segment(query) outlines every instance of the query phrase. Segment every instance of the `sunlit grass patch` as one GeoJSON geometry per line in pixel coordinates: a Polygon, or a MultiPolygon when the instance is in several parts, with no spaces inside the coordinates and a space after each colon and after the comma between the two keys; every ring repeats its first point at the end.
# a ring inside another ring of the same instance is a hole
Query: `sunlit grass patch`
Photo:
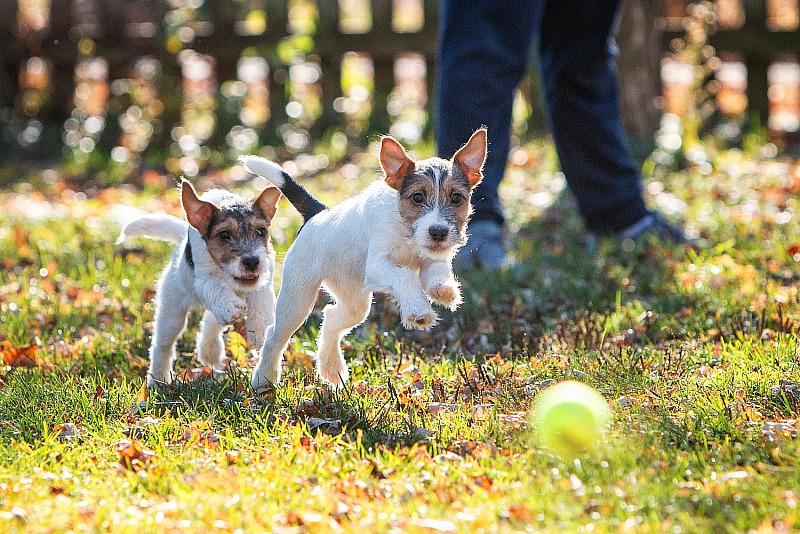
{"type": "MultiPolygon", "coordinates": [[[[428,333],[403,331],[392,300],[378,296],[367,322],[348,335],[343,350],[353,373],[345,390],[334,392],[317,381],[313,365],[320,317],[319,306],[294,337],[286,354],[285,378],[278,389],[258,397],[248,385],[255,354],[235,326],[226,336],[231,365],[225,373],[202,370],[194,355],[198,316],[194,314],[177,346],[176,382],[157,393],[142,388],[153,321],[152,292],[172,246],[145,240],[123,247],[114,245],[125,206],[180,214],[176,191],[109,190],[69,194],[45,186],[37,193],[23,187],[0,198],[0,415],[0,530],[221,531],[477,531],[740,531],[798,527],[800,379],[798,348],[800,241],[794,184],[772,162],[736,153],[713,155],[714,180],[694,169],[668,173],[647,194],[659,206],[675,206],[707,244],[695,251],[642,242],[631,249],[609,240],[593,256],[583,252],[581,224],[552,174],[552,150],[536,144],[526,149],[542,168],[520,165],[504,190],[516,226],[513,269],[495,275],[463,274],[465,304],[428,333]],[[576,461],[563,459],[536,445],[530,415],[533,400],[548,384],[567,379],[585,381],[603,394],[612,406],[613,421],[597,448],[576,461]],[[539,191],[538,204],[523,201],[539,191]]],[[[304,182],[326,203],[336,203],[374,179],[374,155],[364,154],[356,165],[342,164],[304,182]]],[[[281,204],[275,229],[278,252],[285,252],[300,223],[290,206],[281,204]]]]}

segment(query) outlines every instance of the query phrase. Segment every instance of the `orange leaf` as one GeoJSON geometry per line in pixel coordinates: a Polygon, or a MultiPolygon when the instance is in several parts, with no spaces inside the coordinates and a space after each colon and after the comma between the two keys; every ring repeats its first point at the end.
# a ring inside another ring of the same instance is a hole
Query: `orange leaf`
{"type": "Polygon", "coordinates": [[[220,441],[219,437],[213,430],[209,430],[200,434],[200,444],[210,449],[215,449],[219,447],[220,441]]]}
{"type": "Polygon", "coordinates": [[[41,368],[49,370],[53,368],[52,364],[38,354],[38,347],[34,344],[22,347],[13,347],[10,342],[3,342],[0,346],[0,356],[5,365],[16,368],[41,368]]]}
{"type": "Polygon", "coordinates": [[[13,233],[14,243],[16,246],[18,248],[23,246],[29,244],[31,235],[30,232],[15,226],[13,229],[13,233]]]}
{"type": "Polygon", "coordinates": [[[145,448],[136,441],[121,440],[118,444],[116,450],[120,457],[120,465],[124,468],[135,471],[147,466],[153,459],[158,458],[155,453],[145,448]]]}
{"type": "Polygon", "coordinates": [[[510,517],[517,521],[525,522],[529,522],[533,521],[534,516],[532,510],[528,507],[524,505],[516,504],[509,507],[508,512],[510,517]]]}

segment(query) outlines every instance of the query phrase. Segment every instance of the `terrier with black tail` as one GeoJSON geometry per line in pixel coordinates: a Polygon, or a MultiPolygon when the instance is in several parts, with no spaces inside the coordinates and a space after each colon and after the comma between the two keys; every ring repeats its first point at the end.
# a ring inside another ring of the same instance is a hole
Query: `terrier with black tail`
{"type": "Polygon", "coordinates": [[[470,200],[472,191],[481,180],[487,149],[487,131],[480,128],[450,160],[434,157],[415,162],[396,140],[388,136],[382,139],[379,159],[386,178],[371,185],[358,195],[329,209],[314,198],[276,163],[256,156],[245,156],[240,159],[246,169],[274,183],[304,217],[304,224],[286,255],[276,311],[276,322],[269,330],[251,383],[257,391],[280,382],[283,353],[291,336],[311,312],[321,286],[335,299],[324,310],[324,318],[318,339],[317,370],[321,380],[340,388],[348,380],[349,372],[340,347],[343,336],[367,318],[374,291],[391,294],[399,305],[402,323],[405,328],[428,330],[438,319],[431,302],[455,310],[462,301],[459,284],[452,273],[452,260],[458,248],[466,242],[466,226],[472,210],[470,200]]]}

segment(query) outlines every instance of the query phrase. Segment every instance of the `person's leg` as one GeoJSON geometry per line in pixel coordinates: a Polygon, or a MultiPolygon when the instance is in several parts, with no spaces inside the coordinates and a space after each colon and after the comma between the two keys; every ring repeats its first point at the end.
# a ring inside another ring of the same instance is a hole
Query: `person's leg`
{"type": "Polygon", "coordinates": [[[630,155],[623,128],[615,67],[613,61],[616,51],[613,41],[619,1],[574,0],[569,2],[558,0],[544,0],[539,44],[546,105],[559,158],[569,186],[577,199],[579,211],[584,218],[589,231],[600,235],[618,233],[646,217],[648,213],[643,199],[640,174],[630,155]]]}
{"type": "Polygon", "coordinates": [[[474,215],[472,221],[489,220],[503,225],[504,217],[498,194],[498,186],[504,174],[508,156],[512,110],[515,91],[528,65],[535,21],[536,2],[523,0],[442,0],[440,10],[439,44],[435,135],[439,153],[442,157],[449,158],[466,142],[478,127],[487,126],[490,145],[484,169],[484,178],[473,194],[474,215]]]}

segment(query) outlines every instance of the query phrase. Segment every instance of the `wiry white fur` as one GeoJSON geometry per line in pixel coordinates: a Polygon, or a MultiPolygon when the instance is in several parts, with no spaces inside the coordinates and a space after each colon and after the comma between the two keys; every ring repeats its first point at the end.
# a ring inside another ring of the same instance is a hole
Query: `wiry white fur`
{"type": "Polygon", "coordinates": [[[138,237],[143,237],[162,240],[178,244],[185,238],[189,226],[186,221],[165,213],[143,215],[127,223],[122,230],[115,244],[120,244],[128,239],[138,237]]]}
{"type": "Polygon", "coordinates": [[[335,303],[327,305],[318,341],[317,364],[319,377],[340,388],[348,378],[349,372],[340,347],[343,336],[366,319],[370,309],[373,291],[391,294],[399,304],[402,323],[406,328],[428,329],[439,319],[431,306],[431,300],[454,310],[461,301],[459,289],[451,268],[452,253],[433,254],[410,236],[404,235],[402,221],[398,209],[398,192],[381,181],[373,184],[358,195],[314,216],[306,222],[285,258],[281,291],[278,296],[275,326],[269,329],[252,382],[257,391],[271,383],[276,385],[280,381],[282,355],[291,336],[308,316],[316,300],[319,286],[323,286],[335,299],[335,303]]]}
{"type": "MultiPolygon", "coordinates": [[[[172,365],[176,357],[175,343],[185,327],[190,309],[198,307],[205,308],[197,340],[197,351],[199,359],[203,364],[217,370],[224,369],[225,354],[222,334],[226,325],[246,316],[245,326],[250,344],[255,347],[261,347],[267,328],[274,323],[275,294],[273,286],[274,258],[263,246],[258,249],[261,271],[259,281],[255,286],[244,288],[235,282],[229,267],[219,266],[213,260],[201,235],[185,221],[165,214],[143,216],[129,223],[120,235],[118,242],[136,236],[153,237],[179,243],[158,282],[155,299],[155,323],[150,354],[150,366],[147,379],[149,388],[172,382],[172,365]],[[191,245],[194,270],[185,259],[185,246],[187,238],[191,245]],[[179,223],[183,226],[180,237],[174,241],[179,223]]],[[[218,193],[210,191],[200,198],[212,201],[218,193]]]]}
{"type": "Polygon", "coordinates": [[[283,187],[285,181],[282,174],[283,170],[278,164],[265,158],[250,155],[240,156],[239,160],[242,164],[249,172],[264,177],[279,188],[283,187]]]}

